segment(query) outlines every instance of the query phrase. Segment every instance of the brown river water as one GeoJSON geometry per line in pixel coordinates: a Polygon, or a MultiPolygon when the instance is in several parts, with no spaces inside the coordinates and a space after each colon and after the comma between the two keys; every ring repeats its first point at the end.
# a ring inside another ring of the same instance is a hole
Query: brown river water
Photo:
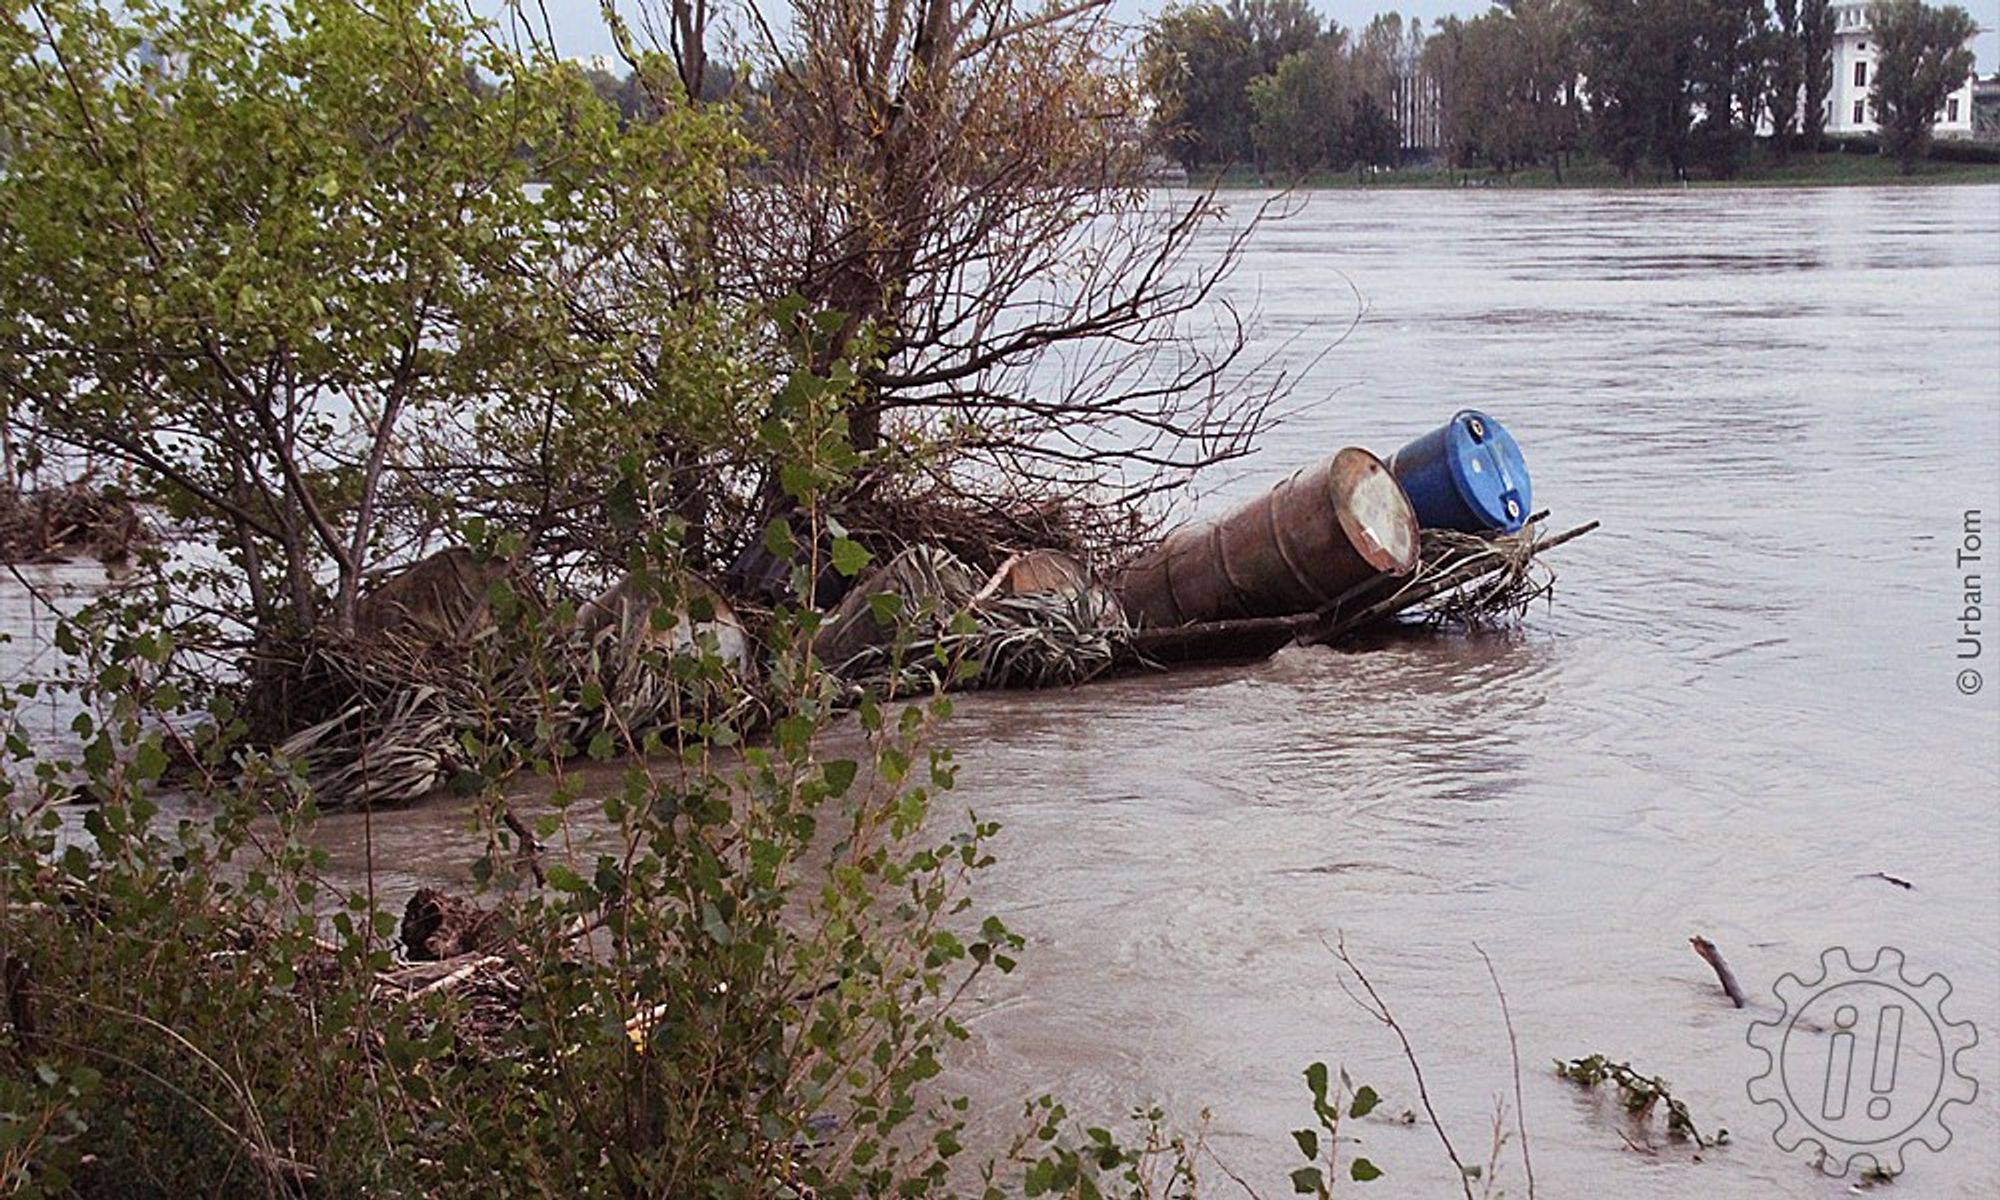
{"type": "MultiPolygon", "coordinates": [[[[1352,650],[1291,650],[1251,668],[1210,668],[1047,693],[969,695],[947,733],[963,767],[955,800],[1004,825],[977,898],[1030,940],[1019,971],[984,987],[963,1013],[974,1039],[948,1081],[977,1098],[976,1141],[996,1145],[1027,1097],[1047,1091],[1106,1123],[1155,1102],[1186,1128],[1210,1109],[1209,1145],[1265,1197],[1290,1194],[1291,1129],[1311,1123],[1301,1069],[1314,1059],[1340,1065],[1387,1097],[1377,1114],[1348,1127],[1388,1177],[1347,1194],[1445,1197],[1460,1189],[1432,1130],[1393,1119],[1417,1099],[1397,1042],[1344,995],[1326,942],[1341,936],[1407,1030],[1440,1117],[1468,1161],[1485,1161],[1496,1096],[1514,1096],[1507,1035],[1478,946],[1489,954],[1511,1001],[1537,1194],[1546,1197],[1829,1197],[1851,1190],[1773,1143],[1780,1113],[1745,1094],[1765,1063],[1745,1028],[1783,1014],[1772,985],[1787,972],[1812,982],[1827,947],[1902,949],[1913,981],[1939,971],[1952,985],[1944,1016],[1977,1025],[1980,1042],[1957,1060],[1981,1090],[1944,1114],[1953,1137],[1940,1153],[1912,1146],[1898,1196],[2000,1195],[2000,648],[1984,623],[1980,659],[1960,661],[1965,512],[1980,509],[1991,559],[2000,518],[2000,187],[1604,193],[1319,192],[1256,237],[1232,285],[1258,343],[1298,372],[1291,419],[1195,509],[1208,514],[1349,443],[1387,452],[1470,404],[1501,418],[1520,441],[1556,526],[1600,519],[1604,528],[1556,552],[1558,591],[1514,632],[1401,636],[1352,650]],[[1697,1155],[1551,1073],[1550,1061],[1599,1051],[1668,1078],[1703,1128],[1728,1127],[1732,1144],[1697,1155]],[[1753,1001],[1736,1011],[1686,941],[1699,932],[1720,945],[1753,1001]],[[1962,695],[1967,667],[1987,686],[1962,695]]],[[[383,888],[462,878],[473,851],[455,808],[440,802],[373,821],[383,888]]],[[[360,818],[337,816],[324,832],[344,863],[360,864],[360,818]]],[[[0,619],[25,636],[25,607],[0,583],[0,619]]],[[[1502,1187],[1526,1195],[1519,1158],[1508,1159],[1502,1187]]],[[[1205,1195],[1237,1190],[1213,1171],[1205,1195]]],[[[1917,1038],[1906,1070],[1927,1067],[1917,1038]]]]}

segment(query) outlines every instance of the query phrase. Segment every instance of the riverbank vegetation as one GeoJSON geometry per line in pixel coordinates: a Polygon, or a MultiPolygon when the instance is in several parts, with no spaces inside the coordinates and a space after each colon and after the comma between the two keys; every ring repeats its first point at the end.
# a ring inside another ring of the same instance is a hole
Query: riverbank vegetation
{"type": "MultiPolygon", "coordinates": [[[[1648,4],[1617,0],[1516,0],[1469,20],[1451,16],[1429,28],[1391,12],[1350,30],[1325,19],[1305,0],[1232,0],[1171,6],[1147,34],[1142,66],[1159,130],[1176,159],[1192,174],[1249,166],[1263,179],[1392,170],[1433,152],[1449,170],[1483,169],[1504,177],[1541,169],[1560,183],[1573,163],[1609,163],[1621,181],[1756,178],[1786,170],[1790,155],[1823,149],[1833,68],[1834,16],[1829,0],[1721,0],[1688,4],[1648,4]]],[[[1931,147],[1933,126],[1972,69],[1972,20],[1961,8],[1900,0],[1874,9],[1879,49],[1871,78],[1871,105],[1883,128],[1881,148],[1911,174],[1931,147]]]]}
{"type": "MultiPolygon", "coordinates": [[[[1595,155],[1574,154],[1561,163],[1531,164],[1502,172],[1482,163],[1461,169],[1439,165],[1411,165],[1392,170],[1362,171],[1317,169],[1286,177],[1286,186],[1308,189],[1378,190],[1383,189],[1461,189],[1754,188],[1934,185],[2000,183],[2000,161],[1986,162],[1947,158],[1926,158],[1907,171],[1894,159],[1881,156],[1872,139],[1864,148],[1808,153],[1794,151],[1779,155],[1760,144],[1741,174],[1729,179],[1696,178],[1683,181],[1664,171],[1629,176],[1609,160],[1595,155]]],[[[1218,176],[1222,188],[1268,189],[1272,182],[1252,167],[1224,172],[1218,176]]]]}
{"type": "MultiPolygon", "coordinates": [[[[875,1196],[987,1189],[1082,1195],[1183,1191],[1202,1152],[1154,1127],[1132,1145],[1032,1103],[1014,1145],[963,1163],[967,1103],[935,1082],[963,1028],[956,1004],[986,973],[1011,971],[1022,939],[971,905],[995,825],[948,808],[955,767],[936,735],[960,662],[933,639],[924,688],[900,700],[833,677],[818,650],[828,612],[864,568],[916,545],[947,544],[987,569],[1030,544],[1098,555],[1142,541],[1164,495],[1251,445],[1271,393],[1233,379],[1242,329],[1212,294],[1238,243],[1208,241],[1212,196],[1154,204],[1129,130],[1137,101],[1095,4],[1049,12],[947,1],[799,4],[785,33],[759,24],[755,97],[710,86],[702,10],[678,4],[611,21],[644,104],[623,113],[543,39],[510,36],[429,0],[0,0],[0,403],[22,479],[111,479],[166,531],[80,613],[54,614],[69,726],[42,730],[19,714],[49,683],[8,689],[0,862],[0,1187],[22,1196],[335,1195],[875,1196]],[[359,880],[334,873],[315,824],[354,779],[415,783],[359,792],[371,832],[385,802],[445,791],[486,842],[468,869],[478,934],[440,949],[436,901],[399,915],[370,834],[359,880]],[[327,771],[323,747],[364,748],[327,771]]],[[[962,615],[871,604],[891,650],[962,615]]]]}

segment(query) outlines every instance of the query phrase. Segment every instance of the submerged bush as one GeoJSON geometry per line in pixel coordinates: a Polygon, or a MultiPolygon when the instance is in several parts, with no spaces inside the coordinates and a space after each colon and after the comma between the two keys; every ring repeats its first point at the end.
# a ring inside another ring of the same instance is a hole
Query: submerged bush
{"type": "MultiPolygon", "coordinates": [[[[469,734],[456,787],[489,840],[472,873],[493,916],[487,947],[466,959],[469,986],[397,987],[395,897],[377,894],[373,860],[361,885],[336,882],[314,837],[315,807],[284,761],[240,747],[241,722],[220,703],[197,725],[158,681],[171,647],[158,630],[65,628],[62,638],[91,670],[77,762],[52,761],[14,732],[0,852],[8,1017],[0,1030],[0,1167],[11,1189],[40,1194],[343,1194],[852,1195],[931,1191],[943,1186],[964,1109],[926,1089],[958,1027],[949,1004],[981,970],[1008,970],[1020,941],[996,919],[975,920],[963,891],[995,827],[972,818],[952,837],[932,834],[931,805],[954,781],[950,756],[929,743],[948,701],[858,708],[855,752],[837,755],[815,746],[835,712],[836,689],[810,656],[811,612],[777,613],[769,743],[750,747],[730,717],[734,685],[711,637],[656,640],[642,664],[687,696],[673,727],[633,736],[610,721],[583,745],[552,741],[529,761],[550,796],[523,820],[502,788],[511,760],[469,734]],[[183,784],[164,787],[170,749],[192,759],[183,784]],[[66,801],[88,795],[79,828],[66,801]]],[[[571,605],[502,604],[501,652],[542,653],[548,625],[577,619],[571,605]]],[[[672,536],[660,533],[641,568],[655,612],[682,612],[686,600],[672,536]]]]}

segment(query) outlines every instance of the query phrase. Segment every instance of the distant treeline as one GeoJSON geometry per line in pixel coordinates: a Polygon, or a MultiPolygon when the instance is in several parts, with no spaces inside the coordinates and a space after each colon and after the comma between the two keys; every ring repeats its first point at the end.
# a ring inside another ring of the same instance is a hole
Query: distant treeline
{"type": "MultiPolygon", "coordinates": [[[[598,63],[615,60],[585,61],[572,59],[570,63],[601,101],[617,112],[621,124],[655,121],[662,113],[656,97],[657,88],[640,79],[636,71],[622,63],[623,74],[598,63]]],[[[701,100],[706,103],[743,96],[743,82],[739,75],[718,71],[706,71],[700,83],[701,100]]],[[[467,85],[475,94],[490,95],[497,90],[497,83],[473,68],[464,72],[467,85]]]]}
{"type": "MultiPolygon", "coordinates": [[[[1141,64],[1157,128],[1173,156],[1192,171],[1250,163],[1267,172],[1395,166],[1411,150],[1434,151],[1452,165],[1510,171],[1538,164],[1556,169],[1575,151],[1600,154],[1628,176],[1650,166],[1682,177],[1696,170],[1727,178],[1741,171],[1761,129],[1780,153],[1821,144],[1826,124],[1836,23],[1831,0],[1505,0],[1473,20],[1450,17],[1428,29],[1393,12],[1352,31],[1322,17],[1306,0],[1232,0],[1172,5],[1149,32],[1141,64]]],[[[1869,12],[1876,58],[1871,96],[1884,150],[1910,164],[1924,154],[1943,99],[1971,73],[1973,21],[1963,8],[1890,0],[1869,12]]]]}

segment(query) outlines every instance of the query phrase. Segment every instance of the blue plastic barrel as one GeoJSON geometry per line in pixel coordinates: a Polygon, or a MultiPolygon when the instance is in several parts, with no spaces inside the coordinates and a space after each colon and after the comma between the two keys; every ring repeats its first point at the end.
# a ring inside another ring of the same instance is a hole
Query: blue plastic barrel
{"type": "Polygon", "coordinates": [[[1478,411],[1469,409],[1458,412],[1448,423],[1409,443],[1391,457],[1387,463],[1409,497],[1421,526],[1471,532],[1515,532],[1524,525],[1531,511],[1531,484],[1525,461],[1515,441],[1498,422],[1478,411]]]}

